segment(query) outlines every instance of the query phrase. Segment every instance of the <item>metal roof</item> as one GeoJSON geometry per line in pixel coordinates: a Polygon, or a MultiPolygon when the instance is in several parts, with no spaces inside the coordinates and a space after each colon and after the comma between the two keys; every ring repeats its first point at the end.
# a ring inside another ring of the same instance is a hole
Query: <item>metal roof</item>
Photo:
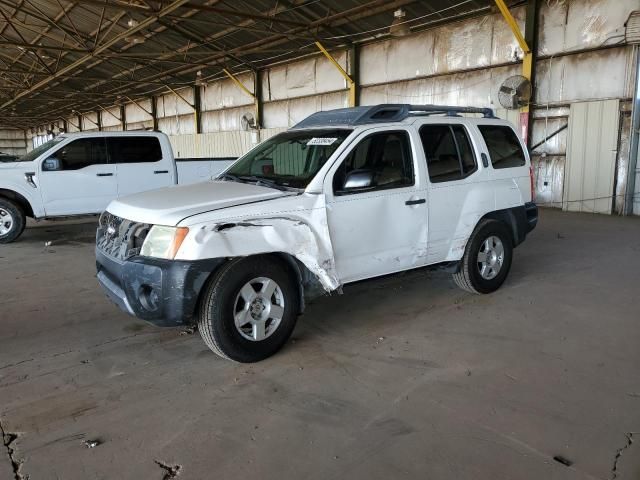
{"type": "Polygon", "coordinates": [[[259,70],[273,64],[317,52],[314,42],[319,39],[328,49],[347,46],[388,36],[394,10],[402,7],[406,12],[406,20],[413,32],[469,16],[484,13],[494,4],[492,0],[128,0],[0,0],[0,127],[24,128],[42,124],[75,114],[88,112],[194,85],[198,70],[204,80],[223,78],[223,67],[232,72],[259,70]]]}

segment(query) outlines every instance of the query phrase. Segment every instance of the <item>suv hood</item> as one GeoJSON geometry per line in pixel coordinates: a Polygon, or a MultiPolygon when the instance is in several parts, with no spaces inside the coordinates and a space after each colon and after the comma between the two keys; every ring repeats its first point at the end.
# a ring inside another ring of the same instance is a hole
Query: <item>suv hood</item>
{"type": "Polygon", "coordinates": [[[26,166],[29,166],[33,168],[32,162],[7,161],[0,160],[0,170],[26,170],[26,166]]]}
{"type": "Polygon", "coordinates": [[[211,181],[196,184],[164,188],[136,194],[113,201],[107,208],[109,212],[122,218],[143,223],[174,226],[187,217],[209,211],[298,194],[297,192],[281,191],[266,187],[252,184],[227,181],[211,181]]]}

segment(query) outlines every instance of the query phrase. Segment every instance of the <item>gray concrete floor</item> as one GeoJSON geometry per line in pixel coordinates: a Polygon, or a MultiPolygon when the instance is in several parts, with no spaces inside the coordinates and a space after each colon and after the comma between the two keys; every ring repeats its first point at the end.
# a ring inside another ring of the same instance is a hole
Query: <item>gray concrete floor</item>
{"type": "Polygon", "coordinates": [[[640,479],[640,432],[640,404],[640,220],[542,211],[539,228],[516,250],[512,272],[503,288],[491,296],[472,296],[456,289],[447,274],[419,271],[345,287],[345,295],[325,297],[308,308],[287,347],[273,358],[255,365],[236,365],[210,354],[199,337],[176,329],[161,330],[124,315],[104,298],[93,278],[93,221],[72,225],[52,224],[29,229],[19,243],[0,247],[0,418],[7,446],[0,445],[0,479],[14,479],[12,461],[20,464],[20,479],[172,479],[169,467],[184,479],[321,479],[640,479]],[[569,467],[553,460],[558,454],[574,463],[569,467]],[[85,448],[83,441],[98,439],[96,448],[85,448]]]}

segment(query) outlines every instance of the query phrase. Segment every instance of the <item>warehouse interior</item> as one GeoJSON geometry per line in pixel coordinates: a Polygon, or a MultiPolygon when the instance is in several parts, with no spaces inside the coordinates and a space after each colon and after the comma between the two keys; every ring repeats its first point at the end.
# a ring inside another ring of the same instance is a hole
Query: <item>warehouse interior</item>
{"type": "Polygon", "coordinates": [[[30,219],[20,240],[0,247],[0,479],[53,478],[498,478],[637,479],[640,474],[640,348],[640,309],[635,301],[640,287],[640,0],[347,0],[256,0],[0,0],[0,156],[23,156],[56,137],[83,132],[161,132],[167,135],[176,161],[212,161],[218,173],[261,144],[320,111],[383,104],[470,106],[488,108],[512,123],[530,154],[534,200],[541,212],[537,228],[515,252],[511,275],[499,292],[473,297],[456,290],[446,272],[419,269],[346,285],[343,294],[325,295],[309,305],[283,351],[257,364],[232,364],[214,356],[188,328],[157,328],[120,312],[106,299],[95,278],[96,217],[30,219]],[[524,88],[523,99],[503,95],[524,88]]]}

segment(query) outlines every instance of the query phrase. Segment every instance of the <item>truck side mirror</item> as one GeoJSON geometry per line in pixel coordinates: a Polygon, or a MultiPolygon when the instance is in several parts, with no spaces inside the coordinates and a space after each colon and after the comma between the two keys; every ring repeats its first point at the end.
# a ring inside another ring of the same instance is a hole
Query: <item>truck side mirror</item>
{"type": "Polygon", "coordinates": [[[345,191],[357,189],[367,188],[373,186],[373,182],[374,174],[372,170],[366,170],[362,169],[360,170],[354,170],[348,173],[345,179],[343,189],[345,191]]]}
{"type": "Polygon", "coordinates": [[[54,157],[50,157],[46,159],[45,159],[43,163],[43,171],[57,171],[62,170],[62,166],[60,161],[58,158],[54,157]]]}

